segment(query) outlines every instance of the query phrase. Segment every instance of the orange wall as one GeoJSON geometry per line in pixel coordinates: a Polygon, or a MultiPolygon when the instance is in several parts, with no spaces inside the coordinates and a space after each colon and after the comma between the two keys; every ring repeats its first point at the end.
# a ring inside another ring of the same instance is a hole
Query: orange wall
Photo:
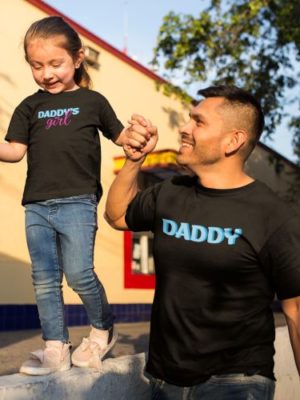
{"type": "MultiPolygon", "coordinates": [[[[159,127],[160,137],[157,149],[170,148],[177,149],[178,127],[188,114],[179,101],[165,96],[156,90],[154,80],[126,63],[105,49],[100,47],[86,37],[82,37],[84,43],[100,51],[100,70],[89,69],[94,83],[93,88],[101,92],[108,98],[124,125],[133,112],[139,113],[151,119],[159,127]]],[[[26,173],[26,159],[17,164],[0,163],[0,304],[34,303],[34,299],[30,275],[30,263],[24,233],[24,211],[20,204],[26,173]]],[[[1,54],[0,75],[0,142],[4,138],[11,114],[16,106],[23,98],[37,90],[23,55],[22,42],[24,34],[32,22],[46,16],[46,14],[24,0],[9,0],[1,3],[0,24],[0,50],[1,54]]],[[[111,303],[152,303],[153,290],[124,290],[123,233],[112,230],[103,219],[102,215],[107,191],[114,177],[113,170],[113,157],[122,155],[122,150],[104,138],[102,138],[102,179],[104,190],[104,196],[99,207],[99,223],[100,229],[96,240],[95,257],[96,270],[106,289],[111,303]]],[[[293,168],[285,163],[285,171],[277,175],[268,161],[268,152],[258,147],[248,165],[249,171],[263,180],[276,190],[286,191],[288,179],[286,173],[293,168]]],[[[78,296],[65,286],[65,303],[79,303],[78,296]]]]}
{"type": "MultiPolygon", "coordinates": [[[[82,37],[84,44],[93,47],[100,52],[100,70],[89,68],[93,83],[93,89],[99,91],[109,99],[121,121],[125,124],[133,112],[139,113],[153,120],[160,128],[161,136],[158,148],[177,147],[177,128],[174,124],[174,114],[180,121],[183,117],[181,104],[173,98],[169,98],[156,91],[155,84],[152,79],[94,43],[86,37],[82,37]]],[[[30,262],[24,234],[24,210],[20,204],[26,173],[26,159],[17,164],[0,163],[0,219],[1,223],[0,236],[0,304],[27,303],[34,302],[30,273],[30,262]],[[20,288],[16,294],[16,288],[20,288]]],[[[2,55],[0,69],[0,140],[3,141],[12,112],[22,99],[37,90],[29,68],[24,59],[22,44],[23,37],[31,22],[47,16],[44,12],[23,0],[12,0],[1,3],[0,24],[0,50],[2,55]]],[[[95,259],[96,270],[106,289],[110,301],[114,303],[137,303],[152,302],[153,290],[125,290],[123,275],[123,234],[112,230],[102,217],[106,193],[114,177],[113,170],[113,156],[122,155],[122,150],[103,137],[102,142],[102,179],[104,190],[104,196],[99,207],[99,232],[96,240],[95,259]]],[[[65,303],[78,303],[79,299],[71,290],[65,287],[65,303]]]]}

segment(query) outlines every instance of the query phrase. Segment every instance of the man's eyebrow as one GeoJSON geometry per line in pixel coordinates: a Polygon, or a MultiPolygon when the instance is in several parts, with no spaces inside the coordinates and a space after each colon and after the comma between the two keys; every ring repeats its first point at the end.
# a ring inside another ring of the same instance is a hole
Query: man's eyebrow
{"type": "Polygon", "coordinates": [[[202,114],[194,112],[190,112],[189,115],[190,118],[196,120],[205,122],[206,120],[204,116],[202,114]]]}

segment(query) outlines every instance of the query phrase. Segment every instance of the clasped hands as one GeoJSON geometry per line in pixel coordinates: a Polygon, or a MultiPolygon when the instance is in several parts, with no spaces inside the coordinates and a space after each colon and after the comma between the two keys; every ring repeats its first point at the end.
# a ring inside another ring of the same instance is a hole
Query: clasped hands
{"type": "Polygon", "coordinates": [[[158,139],[157,128],[152,125],[151,121],[146,119],[138,114],[133,114],[130,121],[128,121],[129,125],[125,131],[125,135],[123,144],[123,148],[127,158],[133,161],[143,161],[148,153],[154,150],[158,139]]]}

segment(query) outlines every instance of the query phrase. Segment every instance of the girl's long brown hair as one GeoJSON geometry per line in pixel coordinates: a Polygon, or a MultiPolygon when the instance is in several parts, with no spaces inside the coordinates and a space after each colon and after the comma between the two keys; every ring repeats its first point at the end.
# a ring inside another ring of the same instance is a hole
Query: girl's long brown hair
{"type": "MultiPolygon", "coordinates": [[[[78,34],[69,24],[64,21],[64,19],[58,16],[50,16],[37,21],[31,25],[26,33],[24,40],[25,59],[28,61],[27,50],[28,45],[31,40],[37,38],[42,38],[47,39],[54,36],[62,36],[66,39],[62,43],[62,47],[75,59],[78,52],[83,46],[80,38],[78,34]]],[[[79,67],[75,70],[74,79],[75,83],[80,87],[89,88],[91,85],[91,79],[87,71],[86,64],[84,60],[79,67]]]]}

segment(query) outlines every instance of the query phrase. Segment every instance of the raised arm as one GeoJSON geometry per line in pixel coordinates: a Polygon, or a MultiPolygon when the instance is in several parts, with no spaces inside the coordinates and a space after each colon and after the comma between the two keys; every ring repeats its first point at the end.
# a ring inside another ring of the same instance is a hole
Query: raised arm
{"type": "Polygon", "coordinates": [[[10,142],[0,144],[0,161],[8,162],[12,162],[11,163],[20,161],[24,156],[26,153],[27,149],[27,145],[24,144],[19,142],[10,141],[10,142]]]}
{"type": "Polygon", "coordinates": [[[110,225],[116,229],[123,230],[128,229],[125,219],[126,211],[129,204],[136,194],[138,190],[137,178],[139,172],[147,154],[153,150],[158,140],[157,129],[148,120],[145,124],[146,119],[135,114],[130,122],[131,126],[128,130],[128,133],[131,138],[141,135],[147,138],[146,144],[142,147],[139,146],[136,148],[129,145],[124,145],[124,150],[127,156],[127,160],[113,182],[108,193],[104,217],[110,225]]]}
{"type": "Polygon", "coordinates": [[[296,297],[282,301],[282,308],[285,315],[286,320],[288,327],[291,345],[293,350],[294,357],[299,376],[300,374],[300,297],[296,297]]]}
{"type": "Polygon", "coordinates": [[[125,219],[126,210],[130,202],[135,196],[138,190],[137,179],[141,166],[145,158],[143,157],[138,161],[134,161],[127,159],[123,167],[118,174],[112,184],[109,190],[106,203],[106,207],[104,216],[108,223],[115,229],[124,230],[128,229],[125,219]]]}

